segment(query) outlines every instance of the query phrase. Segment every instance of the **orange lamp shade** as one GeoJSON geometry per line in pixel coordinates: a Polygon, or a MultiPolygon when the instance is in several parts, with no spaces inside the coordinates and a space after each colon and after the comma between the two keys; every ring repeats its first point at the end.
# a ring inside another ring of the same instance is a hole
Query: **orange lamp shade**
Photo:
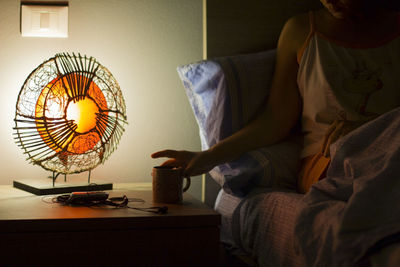
{"type": "Polygon", "coordinates": [[[19,94],[16,107],[15,126],[16,143],[23,149],[32,163],[40,166],[47,170],[60,173],[76,173],[89,170],[104,162],[115,149],[124,131],[124,126],[127,122],[125,103],[118,84],[110,72],[93,58],[74,54],[58,54],[42,64],[32,72],[23,85],[19,94]]]}
{"type": "Polygon", "coordinates": [[[63,151],[69,154],[82,154],[92,149],[100,140],[107,126],[107,122],[99,119],[98,114],[103,113],[107,117],[107,103],[103,94],[97,85],[93,82],[88,82],[86,77],[77,73],[73,73],[60,78],[56,78],[49,83],[42,91],[37,101],[35,111],[37,129],[42,139],[49,147],[57,152],[63,151]],[[43,118],[51,119],[51,118],[65,117],[66,121],[70,123],[70,135],[60,135],[60,127],[55,126],[51,127],[48,123],[43,123],[43,118]],[[88,85],[87,91],[85,95],[72,98],[74,94],[67,80],[81,82],[88,85]]]}

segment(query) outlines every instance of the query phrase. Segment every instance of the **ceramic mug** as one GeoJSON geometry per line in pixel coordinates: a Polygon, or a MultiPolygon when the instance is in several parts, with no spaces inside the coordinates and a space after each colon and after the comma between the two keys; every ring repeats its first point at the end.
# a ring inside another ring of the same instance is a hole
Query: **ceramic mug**
{"type": "Polygon", "coordinates": [[[190,186],[190,177],[183,177],[183,169],[169,166],[155,166],[152,171],[152,175],[153,181],[152,180],[153,198],[153,202],[158,203],[182,203],[183,193],[187,191],[190,186]],[[185,186],[183,186],[183,181],[186,180],[185,186]]]}

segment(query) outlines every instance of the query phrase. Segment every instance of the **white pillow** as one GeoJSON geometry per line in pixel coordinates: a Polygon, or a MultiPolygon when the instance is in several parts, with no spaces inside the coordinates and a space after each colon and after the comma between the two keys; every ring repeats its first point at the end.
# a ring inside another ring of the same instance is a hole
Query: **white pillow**
{"type": "MultiPolygon", "coordinates": [[[[203,149],[207,149],[222,140],[239,130],[257,115],[266,103],[269,93],[269,89],[272,79],[275,64],[276,50],[270,50],[265,52],[225,57],[202,61],[178,67],[178,72],[182,81],[199,126],[200,136],[203,149]]],[[[226,192],[242,196],[256,186],[264,186],[268,187],[279,184],[283,184],[287,187],[296,188],[296,184],[298,165],[298,159],[301,146],[297,140],[292,140],[246,153],[236,160],[219,166],[213,169],[209,174],[223,187],[226,192]]]]}

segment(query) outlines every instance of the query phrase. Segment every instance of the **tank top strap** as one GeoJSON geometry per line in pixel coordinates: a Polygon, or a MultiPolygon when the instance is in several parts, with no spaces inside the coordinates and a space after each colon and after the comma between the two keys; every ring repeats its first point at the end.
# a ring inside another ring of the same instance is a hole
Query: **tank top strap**
{"type": "Polygon", "coordinates": [[[313,11],[309,11],[308,16],[309,14],[309,28],[310,28],[309,32],[305,41],[300,49],[297,54],[297,61],[299,65],[304,52],[306,48],[309,44],[312,36],[314,35],[315,31],[315,26],[314,13],[313,11]]]}

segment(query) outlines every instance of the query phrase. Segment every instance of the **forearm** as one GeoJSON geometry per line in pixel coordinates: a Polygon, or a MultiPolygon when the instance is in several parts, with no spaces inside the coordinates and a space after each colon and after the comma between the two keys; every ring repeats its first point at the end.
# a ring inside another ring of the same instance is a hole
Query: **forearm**
{"type": "Polygon", "coordinates": [[[276,111],[275,114],[271,109],[267,109],[258,117],[242,129],[211,147],[208,152],[216,165],[222,164],[236,159],[246,152],[273,144],[285,138],[293,127],[297,120],[293,114],[284,114],[280,113],[278,118],[276,111]]]}
{"type": "MultiPolygon", "coordinates": [[[[297,85],[297,79],[298,69],[297,56],[298,48],[304,43],[305,39],[297,38],[299,29],[297,20],[290,20],[283,28],[278,44],[274,77],[269,90],[268,102],[263,111],[257,118],[242,129],[229,137],[221,141],[207,150],[199,152],[168,150],[160,151],[152,154],[152,158],[166,157],[170,159],[162,164],[166,165],[183,167],[185,171],[185,176],[198,175],[207,172],[216,166],[236,159],[241,155],[246,152],[273,144],[281,140],[286,137],[297,122],[301,111],[302,100],[297,85]]],[[[304,22],[307,26],[308,19],[304,22]]],[[[305,36],[309,33],[306,31],[305,36]]]]}

